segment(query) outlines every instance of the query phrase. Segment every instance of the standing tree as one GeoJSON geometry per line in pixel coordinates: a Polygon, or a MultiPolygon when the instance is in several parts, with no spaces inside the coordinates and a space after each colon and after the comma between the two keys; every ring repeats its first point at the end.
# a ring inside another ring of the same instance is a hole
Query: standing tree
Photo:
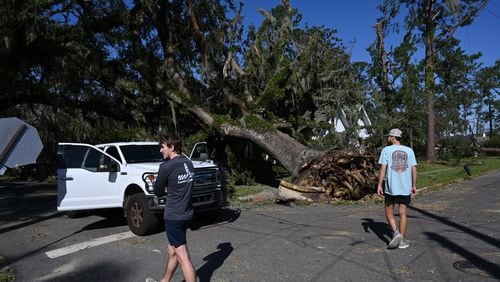
{"type": "Polygon", "coordinates": [[[386,36],[395,31],[399,31],[399,26],[393,21],[399,10],[396,2],[385,1],[379,8],[383,15],[379,18],[374,26],[376,36],[376,40],[368,49],[372,58],[372,63],[369,69],[369,74],[372,79],[373,89],[370,94],[374,97],[376,107],[381,108],[378,112],[378,120],[375,120],[380,131],[386,131],[390,128],[395,127],[401,128],[408,132],[407,137],[410,146],[422,145],[422,139],[417,137],[422,135],[422,129],[425,127],[423,121],[425,116],[421,106],[422,102],[419,65],[412,61],[417,50],[417,38],[413,33],[412,29],[405,31],[402,42],[399,46],[392,46],[386,47],[385,40],[386,36]]]}
{"type": "Polygon", "coordinates": [[[476,78],[476,82],[477,88],[481,96],[483,102],[486,107],[484,114],[484,118],[487,122],[489,127],[488,136],[492,137],[495,131],[495,120],[498,124],[500,109],[499,105],[500,87],[500,62],[498,59],[493,66],[480,69],[476,78]]]}
{"type": "Polygon", "coordinates": [[[436,84],[436,114],[438,118],[437,124],[441,132],[448,134],[455,134],[459,133],[465,135],[470,134],[475,135],[476,133],[471,126],[471,122],[474,106],[480,104],[478,92],[475,90],[474,80],[478,67],[477,60],[481,54],[466,55],[459,45],[459,41],[450,37],[447,41],[442,43],[440,51],[436,57],[436,73],[440,80],[436,84]]]}
{"type": "Polygon", "coordinates": [[[17,116],[36,126],[40,133],[45,148],[40,156],[37,171],[41,177],[53,173],[56,157],[57,141],[94,142],[103,141],[118,128],[134,127],[138,124],[133,115],[122,114],[132,112],[136,109],[133,95],[122,91],[117,81],[123,71],[122,66],[107,47],[112,44],[111,40],[114,30],[125,10],[125,5],[119,1],[98,2],[66,0],[68,1],[3,1],[0,7],[0,85],[2,91],[0,98],[0,111],[2,116],[17,116]]]}
{"type": "Polygon", "coordinates": [[[425,50],[423,65],[424,70],[423,75],[423,79],[424,91],[426,99],[426,112],[427,120],[426,125],[427,129],[426,138],[426,159],[430,162],[435,160],[436,154],[435,148],[436,144],[436,111],[435,107],[436,93],[436,66],[437,54],[441,52],[442,44],[451,39],[454,33],[458,28],[471,24],[478,13],[487,3],[487,0],[474,0],[470,1],[448,0],[425,0],[421,1],[409,0],[395,1],[397,0],[386,0],[381,6],[381,10],[384,14],[385,21],[389,22],[394,20],[403,7],[407,11],[404,23],[404,27],[407,32],[405,38],[410,36],[423,45],[425,50]]]}

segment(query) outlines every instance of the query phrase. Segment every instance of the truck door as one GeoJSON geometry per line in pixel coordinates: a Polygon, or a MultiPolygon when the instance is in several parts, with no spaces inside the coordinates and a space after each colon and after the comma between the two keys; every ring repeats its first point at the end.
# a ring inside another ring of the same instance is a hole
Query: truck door
{"type": "Polygon", "coordinates": [[[119,162],[114,158],[104,152],[93,146],[88,144],[64,143],[59,143],[58,152],[59,163],[57,173],[58,195],[58,200],[57,207],[59,211],[94,209],[117,207],[121,207],[122,203],[121,194],[119,190],[118,176],[120,168],[119,162]]]}

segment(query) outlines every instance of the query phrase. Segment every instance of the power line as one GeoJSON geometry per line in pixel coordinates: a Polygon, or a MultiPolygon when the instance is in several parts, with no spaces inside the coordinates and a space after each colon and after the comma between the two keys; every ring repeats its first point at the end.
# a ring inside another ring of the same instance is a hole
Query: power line
{"type": "Polygon", "coordinates": [[[492,11],[487,8],[484,9],[493,15],[500,19],[500,15],[499,15],[492,11]]]}

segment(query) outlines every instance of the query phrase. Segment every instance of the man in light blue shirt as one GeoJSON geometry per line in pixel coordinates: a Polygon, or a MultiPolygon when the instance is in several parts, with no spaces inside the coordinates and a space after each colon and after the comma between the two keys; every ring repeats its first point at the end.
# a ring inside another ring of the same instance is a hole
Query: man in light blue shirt
{"type": "Polygon", "coordinates": [[[379,178],[377,191],[379,195],[385,195],[385,212],[387,220],[393,231],[393,235],[388,247],[389,249],[400,248],[406,248],[410,245],[404,238],[407,226],[407,207],[411,201],[411,196],[416,194],[417,164],[414,151],[409,147],[400,144],[400,140],[402,135],[402,131],[396,128],[390,130],[387,140],[391,145],[384,147],[380,155],[378,163],[381,165],[379,173],[379,178]],[[395,204],[399,204],[399,229],[394,216],[394,210],[395,204]],[[382,186],[385,179],[385,187],[382,186]]]}

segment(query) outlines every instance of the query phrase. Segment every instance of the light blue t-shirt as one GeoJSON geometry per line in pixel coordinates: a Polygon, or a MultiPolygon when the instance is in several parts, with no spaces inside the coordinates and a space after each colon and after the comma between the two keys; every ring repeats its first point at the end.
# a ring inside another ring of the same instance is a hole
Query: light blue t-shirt
{"type": "Polygon", "coordinates": [[[385,178],[385,186],[384,193],[392,195],[410,195],[412,188],[412,168],[417,165],[417,164],[414,152],[411,148],[403,145],[391,145],[383,148],[378,163],[382,165],[386,164],[387,168],[385,178]]]}

